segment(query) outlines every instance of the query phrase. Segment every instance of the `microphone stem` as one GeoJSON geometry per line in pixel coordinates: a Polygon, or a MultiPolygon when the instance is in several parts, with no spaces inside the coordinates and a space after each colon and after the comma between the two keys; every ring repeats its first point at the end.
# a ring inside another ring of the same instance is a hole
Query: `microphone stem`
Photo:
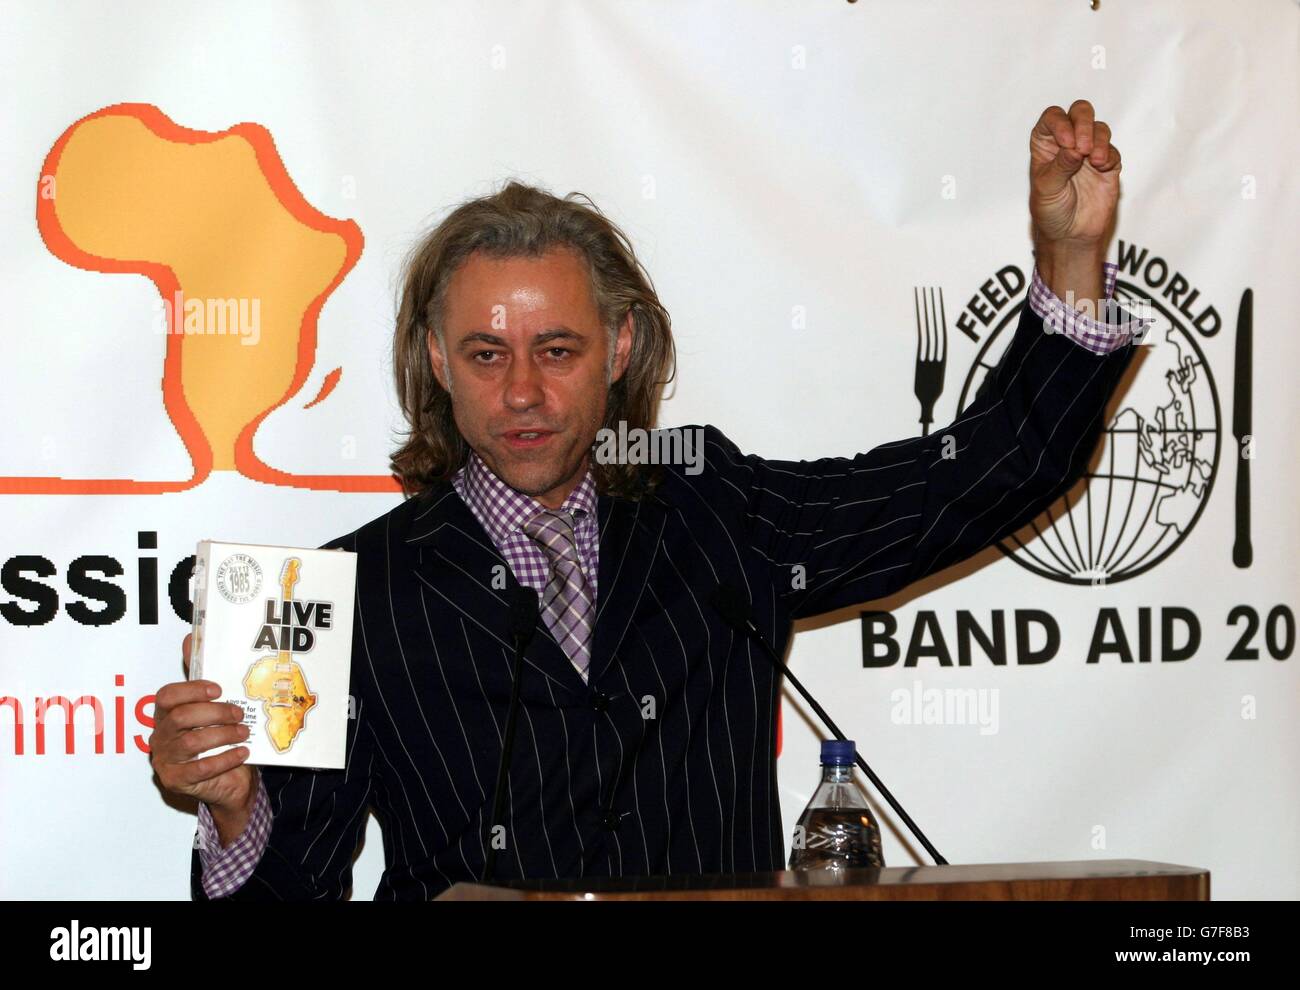
{"type": "Polygon", "coordinates": [[[487,883],[494,877],[497,851],[492,830],[501,820],[503,814],[508,772],[518,715],[522,667],[525,643],[522,636],[516,635],[514,639],[515,651],[512,688],[503,742],[503,748],[496,781],[492,816],[487,825],[487,854],[480,882],[487,883]]]}
{"type": "MultiPolygon", "coordinates": [[[[937,850],[859,753],[855,747],[855,762],[938,865],[948,865],[948,861],[937,850]]],[[[847,741],[846,737],[829,715],[805,688],[789,668],[776,655],[775,651],[769,648],[761,651],[766,655],[794,686],[798,692],[838,740],[847,741]]],[[[766,648],[767,644],[751,619],[746,619],[745,623],[752,636],[766,648]]]]}

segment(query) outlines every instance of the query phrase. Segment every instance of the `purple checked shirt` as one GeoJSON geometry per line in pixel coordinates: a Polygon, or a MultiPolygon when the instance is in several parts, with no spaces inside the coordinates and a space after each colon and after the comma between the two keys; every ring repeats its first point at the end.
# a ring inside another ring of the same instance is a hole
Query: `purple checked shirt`
{"type": "MultiPolygon", "coordinates": [[[[475,516],[521,584],[543,592],[550,578],[550,564],[544,551],[520,527],[543,507],[541,503],[512,489],[492,473],[476,453],[471,453],[466,465],[453,477],[453,487],[475,516]]],[[[258,791],[248,825],[229,847],[223,849],[206,803],[199,803],[197,843],[203,869],[202,888],[211,899],[226,896],[239,889],[252,874],[268,842],[273,818],[267,793],[259,778],[258,791]]],[[[1136,339],[1141,342],[1149,319],[1116,324],[1095,320],[1067,304],[1048,289],[1035,267],[1027,303],[1049,331],[1059,333],[1093,353],[1105,354],[1136,339]]],[[[597,589],[598,535],[595,481],[590,470],[560,508],[574,511],[574,531],[581,567],[595,603],[597,589]]],[[[1114,263],[1104,264],[1104,298],[1111,301],[1119,268],[1114,263]]]]}
{"type": "MultiPolygon", "coordinates": [[[[475,452],[471,451],[466,466],[454,476],[452,483],[457,493],[464,500],[510,567],[519,583],[543,593],[551,578],[550,560],[539,544],[522,530],[523,524],[545,508],[540,502],[513,489],[495,475],[475,452]]],[[[581,568],[594,602],[597,594],[598,533],[594,477],[589,470],[559,508],[574,512],[574,534],[581,568]]]]}

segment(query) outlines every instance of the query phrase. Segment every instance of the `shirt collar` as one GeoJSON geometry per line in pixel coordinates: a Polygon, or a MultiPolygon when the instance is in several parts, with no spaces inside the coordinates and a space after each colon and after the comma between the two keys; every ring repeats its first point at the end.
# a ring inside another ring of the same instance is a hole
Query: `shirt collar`
{"type": "MultiPolygon", "coordinates": [[[[511,533],[521,529],[522,525],[546,507],[536,499],[511,488],[491,470],[475,451],[471,450],[465,466],[454,476],[456,490],[475,512],[495,544],[501,545],[511,533]]],[[[562,503],[560,510],[571,510],[576,518],[584,514],[595,512],[596,492],[593,474],[589,466],[584,476],[562,503]]]]}

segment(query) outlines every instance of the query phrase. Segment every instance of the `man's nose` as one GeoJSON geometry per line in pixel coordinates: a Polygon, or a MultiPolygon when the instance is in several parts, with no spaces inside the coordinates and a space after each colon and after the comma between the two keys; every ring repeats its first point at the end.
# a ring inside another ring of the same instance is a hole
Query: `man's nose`
{"type": "Polygon", "coordinates": [[[521,411],[543,403],[545,398],[540,371],[530,359],[512,361],[506,377],[504,399],[507,406],[512,410],[521,411]]]}

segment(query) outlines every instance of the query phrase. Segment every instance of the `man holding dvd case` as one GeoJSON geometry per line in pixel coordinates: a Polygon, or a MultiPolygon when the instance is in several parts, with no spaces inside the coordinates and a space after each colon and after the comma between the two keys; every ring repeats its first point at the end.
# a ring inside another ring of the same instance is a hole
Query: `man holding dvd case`
{"type": "Polygon", "coordinates": [[[515,183],[459,207],[418,245],[407,263],[394,343],[397,391],[411,430],[391,463],[407,497],[389,513],[325,545],[358,553],[347,767],[328,771],[247,766],[241,748],[200,755],[246,738],[238,712],[204,679],[167,684],[158,691],[151,760],[165,789],[200,800],[198,844],[191,863],[194,898],[330,899],[344,897],[371,806],[384,828],[385,868],[375,899],[426,899],[481,874],[513,672],[510,601],[516,585],[538,592],[541,612],[518,682],[521,706],[494,875],[502,879],[781,870],[785,852],[773,757],[780,680],[751,643],[720,616],[711,596],[721,583],[744,594],[759,632],[783,655],[793,620],[880,598],[986,547],[1033,519],[1080,475],[1101,434],[1104,408],[1134,355],[1142,324],[1108,305],[1116,271],[1104,262],[1119,190],[1120,156],[1088,101],[1045,109],[1030,133],[1030,204],[1035,250],[1034,279],[1014,337],[969,407],[947,427],[846,458],[778,462],[742,452],[714,426],[680,428],[701,463],[645,463],[618,444],[647,438],[674,361],[669,318],[625,236],[591,205],[515,183]]]}

